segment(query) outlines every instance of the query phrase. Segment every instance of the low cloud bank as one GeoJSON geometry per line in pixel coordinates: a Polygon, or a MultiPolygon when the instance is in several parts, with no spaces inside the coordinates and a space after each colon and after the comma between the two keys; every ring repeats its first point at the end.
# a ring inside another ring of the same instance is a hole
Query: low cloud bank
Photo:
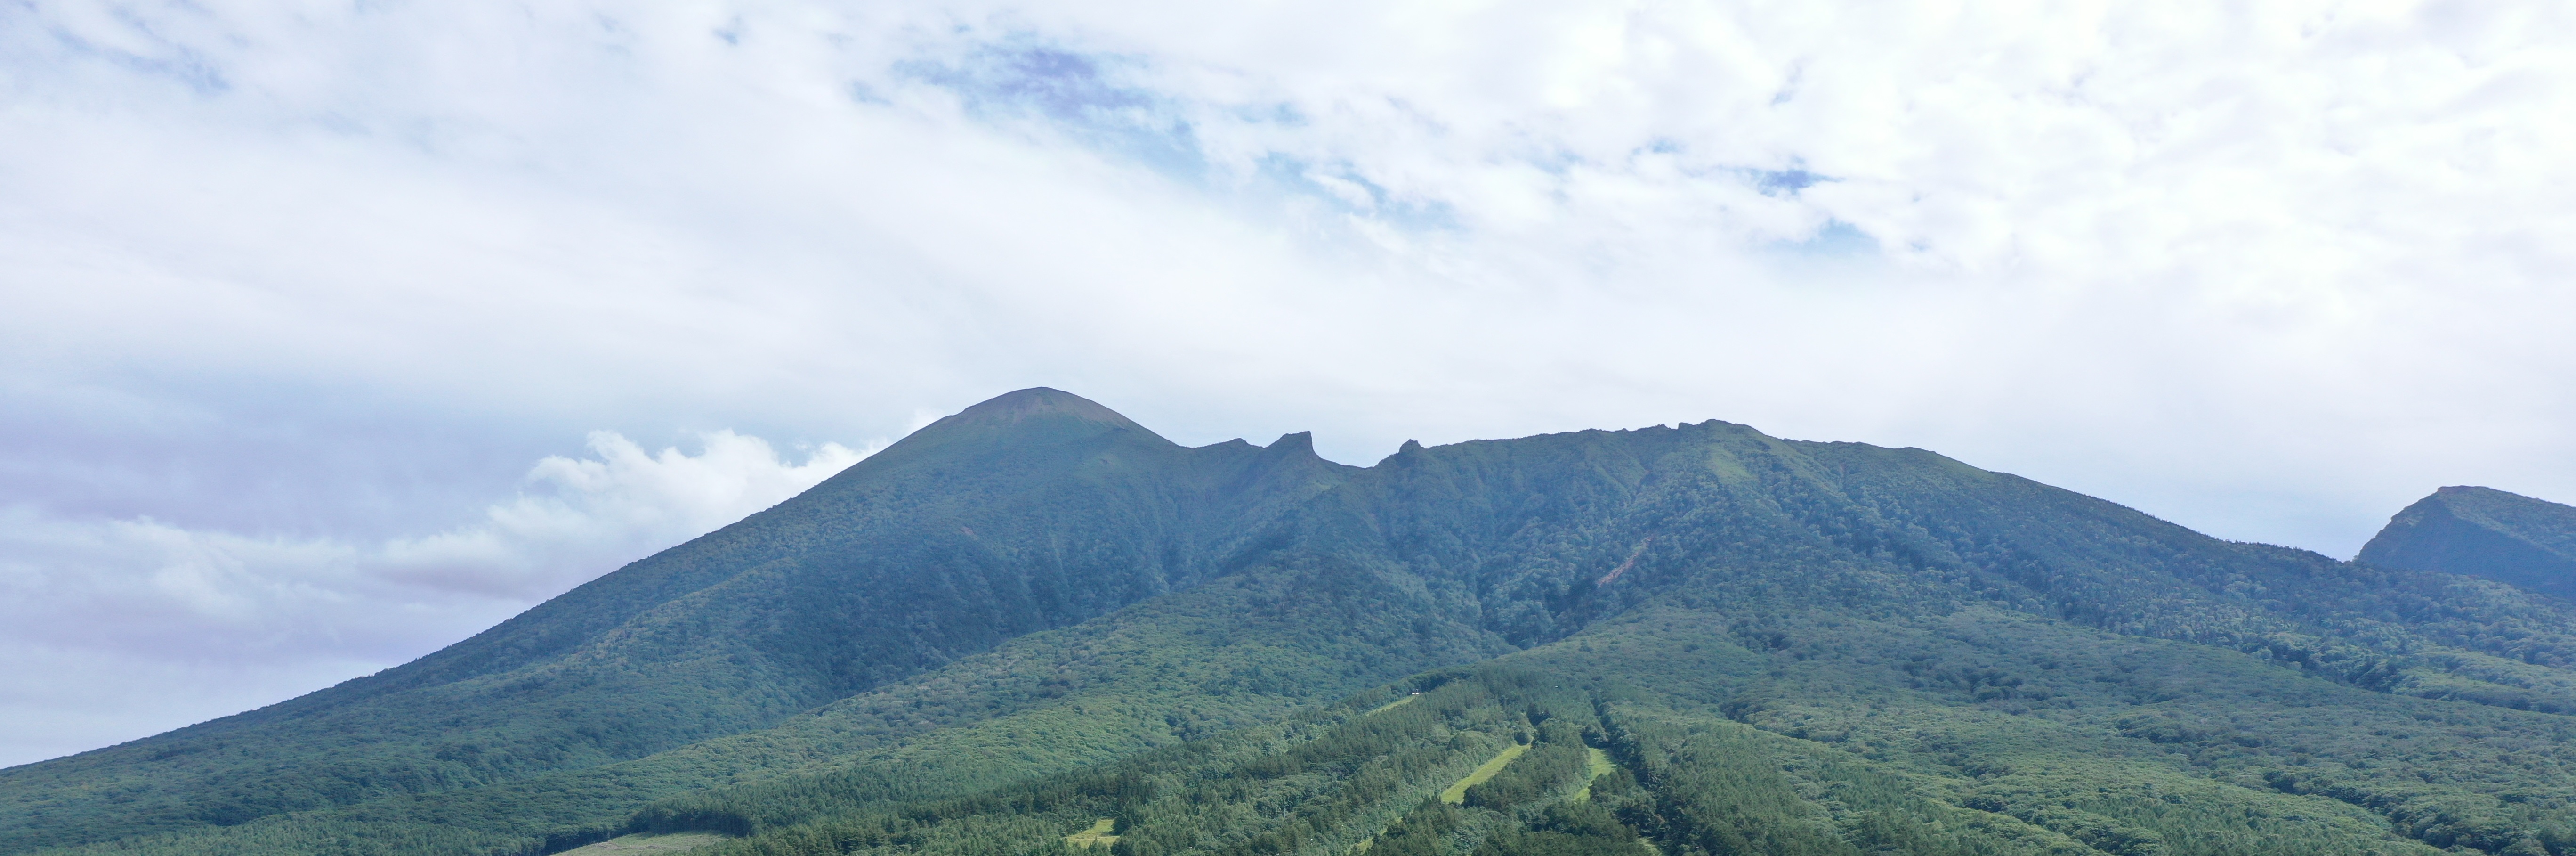
{"type": "Polygon", "coordinates": [[[0,740],[0,765],[26,763],[138,737],[273,702],[403,662],[456,640],[632,560],[728,524],[809,488],[873,452],[828,443],[792,459],[758,438],[722,430],[704,435],[696,455],[671,447],[653,453],[618,433],[591,433],[588,457],[547,457],[530,468],[518,496],[489,505],[480,521],[443,532],[376,542],[268,537],[179,527],[148,519],[64,519],[25,505],[0,510],[0,672],[13,676],[0,690],[0,717],[13,725],[0,740]]]}

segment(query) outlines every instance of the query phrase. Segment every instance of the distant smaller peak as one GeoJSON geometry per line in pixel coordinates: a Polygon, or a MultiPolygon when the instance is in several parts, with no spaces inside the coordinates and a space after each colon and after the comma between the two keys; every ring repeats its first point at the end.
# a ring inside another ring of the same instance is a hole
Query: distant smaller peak
{"type": "Polygon", "coordinates": [[[1416,440],[1407,439],[1396,452],[1379,461],[1378,465],[1400,462],[1409,462],[1421,460],[1426,448],[1416,440]]]}

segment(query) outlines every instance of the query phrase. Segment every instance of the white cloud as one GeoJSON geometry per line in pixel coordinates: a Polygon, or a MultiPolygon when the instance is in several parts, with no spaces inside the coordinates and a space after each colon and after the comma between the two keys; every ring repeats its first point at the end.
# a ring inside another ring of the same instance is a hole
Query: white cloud
{"type": "Polygon", "coordinates": [[[668,447],[655,455],[614,432],[593,432],[589,439],[593,460],[551,456],[539,462],[526,478],[541,490],[489,508],[479,524],[422,538],[398,539],[384,545],[373,561],[383,576],[417,586],[524,600],[544,598],[595,575],[599,556],[639,557],[732,522],[805,490],[867,455],[830,442],[812,452],[802,464],[787,464],[764,440],[719,430],[702,438],[704,450],[694,457],[668,447]]]}
{"type": "Polygon", "coordinates": [[[380,669],[435,649],[634,559],[719,527],[801,492],[864,457],[865,453],[829,443],[791,463],[760,439],[722,430],[702,437],[703,450],[694,456],[669,447],[656,454],[613,432],[591,434],[592,458],[547,457],[529,470],[522,494],[489,507],[477,523],[423,536],[376,542],[253,536],[178,527],[152,520],[66,519],[23,506],[0,512],[0,669],[13,677],[0,696],[13,728],[0,765],[36,760],[219,716],[380,669]],[[149,688],[172,683],[181,689],[156,695],[149,688]]]}

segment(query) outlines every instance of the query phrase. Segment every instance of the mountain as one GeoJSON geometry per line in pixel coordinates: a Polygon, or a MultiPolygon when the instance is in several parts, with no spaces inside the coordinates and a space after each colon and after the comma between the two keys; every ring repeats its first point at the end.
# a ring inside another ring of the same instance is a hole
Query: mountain
{"type": "Polygon", "coordinates": [[[1718,421],[1404,448],[1367,469],[1321,461],[1305,435],[1184,449],[1082,398],[1043,388],[1009,394],[933,424],[787,503],[618,571],[423,660],[290,702],[113,748],[0,772],[0,853],[544,854],[620,835],[670,835],[716,853],[1350,853],[1392,854],[1689,853],[2576,853],[2576,607],[2487,579],[2217,540],[2117,505],[1917,450],[1783,440],[1718,421]]]}
{"type": "Polygon", "coordinates": [[[2355,560],[2384,566],[2482,577],[2567,600],[2576,600],[2576,508],[2484,487],[2446,486],[2399,512],[2362,550],[2355,560]]]}
{"type": "Polygon", "coordinates": [[[1270,515],[1343,479],[1349,469],[1320,460],[1298,436],[1263,450],[1240,442],[1186,450],[1092,402],[1051,389],[1008,394],[932,424],[786,503],[595,580],[471,638],[417,661],[284,703],[132,743],[0,774],[0,847],[65,844],[264,817],[399,794],[464,788],[640,757],[719,735],[768,726],[794,714],[1031,632],[1079,622],[1211,578],[1236,541],[1270,515]],[[66,825],[54,819],[112,793],[115,812],[66,825]]]}

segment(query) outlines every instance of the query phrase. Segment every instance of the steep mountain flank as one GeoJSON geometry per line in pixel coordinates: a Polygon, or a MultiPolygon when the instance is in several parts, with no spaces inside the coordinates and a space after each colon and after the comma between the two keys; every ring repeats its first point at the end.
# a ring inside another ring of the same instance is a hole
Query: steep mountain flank
{"type": "Polygon", "coordinates": [[[723,853],[1054,853],[1079,832],[1120,856],[1190,853],[1635,853],[1640,837],[1670,854],[1769,853],[2576,853],[2576,607],[2486,580],[2213,539],[2120,506],[1915,450],[1782,440],[1724,422],[1404,448],[1364,470],[1320,461],[1303,435],[1184,450],[1076,396],[1031,389],[944,419],[787,504],[608,576],[424,661],[297,701],[130,745],[0,773],[1,852],[180,853],[514,854],[551,852],[620,833],[721,832],[723,853]],[[213,818],[201,810],[319,783],[341,789],[213,818]],[[362,766],[456,772],[441,780],[365,779],[362,766]]]}
{"type": "Polygon", "coordinates": [[[2401,511],[2362,550],[2355,560],[2390,567],[2482,577],[2567,600],[2576,600],[2576,508],[2483,487],[2447,486],[2401,511]]]}

